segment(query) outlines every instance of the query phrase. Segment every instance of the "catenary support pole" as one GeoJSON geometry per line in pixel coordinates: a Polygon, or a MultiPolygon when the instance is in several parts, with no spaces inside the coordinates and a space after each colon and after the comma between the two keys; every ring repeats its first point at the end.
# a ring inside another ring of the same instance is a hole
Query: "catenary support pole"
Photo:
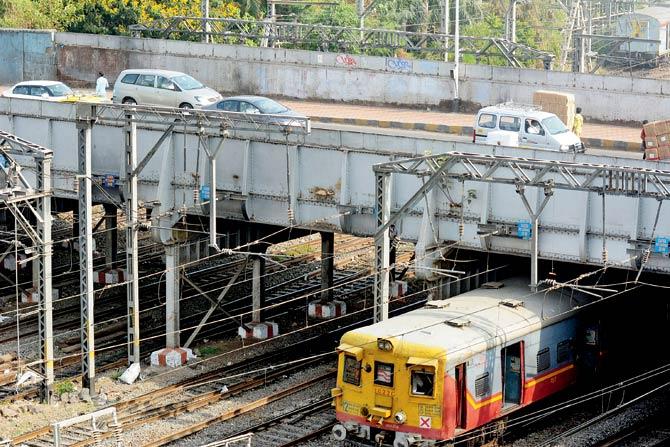
{"type": "Polygon", "coordinates": [[[118,259],[118,226],[117,209],[115,205],[111,204],[104,204],[105,218],[105,234],[106,238],[105,253],[105,263],[108,268],[113,268],[118,259]]]}
{"type": "Polygon", "coordinates": [[[37,224],[37,238],[40,242],[37,247],[38,261],[38,282],[37,286],[39,307],[38,328],[40,339],[40,372],[44,379],[41,385],[41,400],[44,404],[50,402],[54,379],[53,334],[52,315],[53,311],[52,290],[52,250],[53,252],[51,205],[51,175],[52,155],[48,154],[36,162],[36,170],[37,190],[45,194],[38,199],[36,204],[37,224]]]}
{"type": "Polygon", "coordinates": [[[252,322],[262,322],[262,309],[265,304],[264,287],[265,265],[265,258],[261,256],[254,256],[252,260],[253,264],[252,283],[252,322]]]}
{"type": "Polygon", "coordinates": [[[125,133],[126,137],[125,146],[125,157],[126,175],[124,189],[124,193],[126,204],[126,259],[128,283],[127,287],[128,357],[129,363],[140,363],[139,294],[138,261],[138,192],[137,187],[138,183],[136,170],[137,164],[137,132],[135,118],[132,113],[127,113],[126,118],[125,133]]]}
{"type": "Polygon", "coordinates": [[[79,212],[79,236],[80,282],[81,331],[80,335],[82,354],[82,388],[88,388],[91,395],[95,395],[95,350],[94,321],[94,303],[92,213],[92,152],[91,131],[95,114],[94,107],[81,105],[78,109],[79,114],[77,123],[78,137],[78,190],[79,212]]]}
{"type": "Polygon", "coordinates": [[[180,279],[181,275],[179,269],[179,244],[173,244],[164,245],[166,257],[165,265],[166,269],[165,279],[166,283],[165,289],[166,315],[166,348],[175,348],[180,347],[180,306],[179,302],[181,294],[180,291],[180,279]]]}
{"type": "MultiPolygon", "coordinates": [[[[389,227],[375,237],[375,276],[374,299],[374,323],[388,319],[389,305],[389,254],[390,244],[389,227]]],[[[378,229],[382,227],[390,220],[391,200],[391,191],[390,174],[382,173],[376,174],[376,200],[375,205],[376,223],[378,229]]]]}

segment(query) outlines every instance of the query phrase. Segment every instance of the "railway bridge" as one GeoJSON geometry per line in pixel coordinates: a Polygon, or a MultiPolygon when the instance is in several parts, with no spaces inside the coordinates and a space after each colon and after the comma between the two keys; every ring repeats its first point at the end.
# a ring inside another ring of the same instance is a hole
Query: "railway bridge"
{"type": "MultiPolygon", "coordinates": [[[[538,285],[537,259],[543,259],[669,273],[668,240],[670,233],[670,212],[664,202],[670,195],[670,173],[661,163],[617,157],[553,152],[343,130],[311,129],[308,119],[279,124],[241,114],[179,110],[156,107],[59,103],[0,98],[0,123],[6,180],[20,173],[39,195],[40,159],[8,149],[36,145],[52,153],[51,185],[41,193],[53,195],[56,209],[79,211],[80,257],[89,274],[82,283],[82,300],[85,309],[93,309],[91,204],[125,208],[127,218],[126,241],[127,256],[129,361],[139,362],[139,299],[137,285],[137,233],[150,228],[166,249],[166,349],[179,349],[179,243],[183,241],[184,221],[195,215],[208,223],[209,245],[214,252],[243,250],[257,237],[290,228],[298,234],[321,232],[323,253],[333,253],[333,232],[376,237],[375,319],[387,318],[389,297],[390,241],[393,236],[417,243],[416,272],[428,279],[435,279],[436,266],[446,248],[458,247],[476,251],[527,256],[531,258],[531,288],[538,285]],[[232,238],[222,226],[233,223],[251,235],[245,240],[232,238]],[[140,208],[147,209],[147,219],[140,218],[140,208]]],[[[49,365],[49,319],[51,292],[49,282],[35,280],[44,316],[43,357],[49,365]]],[[[85,314],[82,339],[85,352],[93,352],[92,310],[85,314]]],[[[332,284],[332,264],[325,263],[321,279],[325,290],[332,284]]],[[[261,308],[262,293],[255,287],[254,308],[261,308]]],[[[263,259],[256,256],[254,273],[261,276],[263,259]]],[[[94,362],[91,354],[88,377],[94,380],[94,362]]]]}

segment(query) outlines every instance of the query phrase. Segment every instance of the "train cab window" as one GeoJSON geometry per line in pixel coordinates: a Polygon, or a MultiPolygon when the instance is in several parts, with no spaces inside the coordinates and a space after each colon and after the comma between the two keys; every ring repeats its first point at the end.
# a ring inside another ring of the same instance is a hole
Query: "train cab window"
{"type": "Polygon", "coordinates": [[[572,359],[572,339],[568,339],[558,343],[557,348],[557,362],[559,364],[572,359]]]}
{"type": "Polygon", "coordinates": [[[488,372],[476,378],[475,383],[475,393],[476,397],[482,397],[490,395],[490,385],[489,374],[488,372]]]}
{"type": "Polygon", "coordinates": [[[375,362],[375,366],[374,383],[377,384],[392,387],[393,385],[393,373],[394,365],[380,362],[375,362]]]}
{"type": "Polygon", "coordinates": [[[430,371],[418,370],[411,370],[411,392],[413,395],[426,396],[433,396],[434,386],[434,373],[430,371]]]}
{"type": "Polygon", "coordinates": [[[550,365],[550,350],[548,347],[541,350],[537,353],[537,371],[538,373],[545,370],[549,369],[550,365]]]}
{"type": "Polygon", "coordinates": [[[486,128],[490,128],[492,129],[496,127],[497,116],[493,114],[484,113],[480,115],[478,122],[478,126],[486,128]]]}
{"type": "Polygon", "coordinates": [[[357,360],[354,356],[349,355],[345,355],[344,363],[343,376],[342,378],[345,383],[354,384],[352,385],[360,386],[361,374],[361,361],[357,360]]]}

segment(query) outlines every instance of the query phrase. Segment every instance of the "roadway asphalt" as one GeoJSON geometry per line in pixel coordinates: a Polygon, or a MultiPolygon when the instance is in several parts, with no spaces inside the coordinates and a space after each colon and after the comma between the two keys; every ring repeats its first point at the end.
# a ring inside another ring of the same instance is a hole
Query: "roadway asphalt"
{"type": "MultiPolygon", "coordinates": [[[[313,126],[333,129],[362,130],[366,132],[394,135],[406,135],[410,134],[427,138],[434,138],[452,141],[470,141],[474,115],[463,113],[450,113],[425,109],[350,104],[339,102],[327,102],[279,99],[287,106],[312,118],[313,126]]],[[[587,115],[581,137],[590,153],[601,155],[614,155],[627,158],[641,158],[643,154],[639,150],[640,128],[596,123],[589,123],[587,115]]],[[[95,89],[75,89],[78,94],[93,94],[95,89]]],[[[0,85],[0,93],[11,86],[0,85]]],[[[107,94],[111,97],[111,92],[107,94]]]]}

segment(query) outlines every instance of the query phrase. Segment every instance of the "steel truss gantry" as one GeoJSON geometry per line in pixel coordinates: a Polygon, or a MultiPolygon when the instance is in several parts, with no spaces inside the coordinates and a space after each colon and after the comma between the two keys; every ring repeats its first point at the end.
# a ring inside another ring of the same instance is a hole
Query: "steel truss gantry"
{"type": "MultiPolygon", "coordinates": [[[[82,265],[87,265],[85,247],[91,247],[89,235],[84,235],[83,228],[91,228],[90,221],[86,208],[90,209],[90,151],[91,141],[90,134],[93,124],[110,124],[123,126],[125,135],[124,172],[123,187],[127,220],[126,235],[128,334],[128,363],[140,363],[139,284],[138,234],[142,226],[148,228],[148,224],[139,221],[138,180],[140,174],[164,143],[176,129],[196,133],[209,161],[210,247],[218,252],[217,235],[216,191],[216,161],[221,152],[226,138],[232,132],[250,132],[279,133],[285,136],[287,144],[291,136],[301,138],[312,130],[309,118],[274,115],[263,115],[150,106],[108,104],[96,106],[81,104],[78,114],[80,161],[80,217],[83,221],[80,239],[82,250],[82,265]],[[138,159],[137,126],[149,126],[163,133],[142,158],[138,159]],[[210,147],[210,137],[219,138],[219,143],[210,147]],[[81,157],[89,161],[83,163],[81,157]]],[[[85,380],[93,387],[94,374],[93,319],[93,291],[92,282],[82,276],[82,297],[88,297],[85,307],[82,300],[82,340],[85,380]],[[84,286],[90,283],[90,287],[84,295],[84,286]]],[[[167,289],[175,296],[165,297],[173,315],[168,315],[167,345],[173,347],[179,344],[179,302],[177,247],[169,240],[165,249],[168,254],[170,283],[167,289]]],[[[177,214],[183,210],[170,210],[177,214]]]]}
{"type": "Polygon", "coordinates": [[[38,295],[38,314],[40,354],[39,371],[42,379],[40,395],[42,402],[49,403],[54,379],[53,362],[52,289],[52,257],[53,243],[51,233],[51,196],[52,192],[51,179],[51,167],[53,154],[51,150],[29,142],[6,132],[0,130],[0,172],[2,187],[0,191],[0,198],[13,215],[16,221],[31,239],[36,255],[33,259],[34,287],[38,295]],[[31,157],[35,164],[35,185],[32,187],[22,172],[22,168],[16,158],[31,157]],[[20,206],[24,206],[36,219],[36,229],[30,222],[24,215],[20,206]],[[36,206],[30,205],[33,200],[36,206]]]}
{"type": "MultiPolygon", "coordinates": [[[[251,40],[262,46],[266,41],[270,47],[273,42],[287,43],[293,46],[311,48],[317,47],[323,50],[345,52],[372,50],[394,50],[401,49],[411,52],[449,53],[455,51],[455,41],[454,36],[442,33],[429,33],[363,28],[329,26],[288,22],[277,22],[222,18],[180,17],[158,19],[148,24],[131,25],[130,29],[134,36],[156,36],[161,38],[180,37],[200,37],[203,33],[203,20],[208,23],[211,36],[218,37],[219,43],[238,44],[246,40],[251,40]]],[[[460,36],[460,54],[473,54],[477,57],[502,57],[510,66],[521,67],[524,61],[540,60],[548,69],[555,56],[551,53],[539,50],[502,38],[460,36]]]]}
{"type": "Polygon", "coordinates": [[[394,161],[373,165],[376,180],[375,211],[377,226],[375,234],[375,260],[374,317],[376,322],[388,318],[389,288],[389,228],[411,211],[412,207],[427,193],[435,187],[441,187],[448,180],[483,182],[514,185],[532,220],[531,252],[531,287],[537,287],[538,240],[539,234],[538,218],[555,190],[567,190],[591,192],[603,195],[621,195],[639,198],[653,198],[660,202],[670,199],[670,171],[633,167],[617,166],[503,156],[450,152],[443,154],[394,161]],[[423,183],[418,189],[397,211],[391,212],[391,174],[406,174],[422,178],[423,183]],[[543,189],[545,197],[537,209],[533,210],[524,194],[526,187],[538,187],[543,189]]]}

